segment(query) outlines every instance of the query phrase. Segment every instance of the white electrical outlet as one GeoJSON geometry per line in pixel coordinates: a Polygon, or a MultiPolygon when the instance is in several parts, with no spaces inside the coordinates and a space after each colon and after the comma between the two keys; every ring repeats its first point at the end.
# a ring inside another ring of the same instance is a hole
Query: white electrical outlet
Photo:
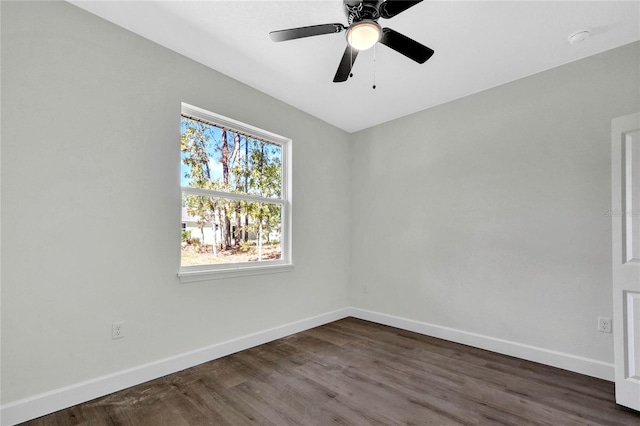
{"type": "Polygon", "coordinates": [[[116,322],[112,324],[112,339],[116,339],[123,338],[124,336],[124,322],[116,322]]]}
{"type": "Polygon", "coordinates": [[[598,325],[597,330],[600,332],[607,333],[611,333],[612,331],[612,322],[611,318],[603,317],[598,317],[598,325]]]}

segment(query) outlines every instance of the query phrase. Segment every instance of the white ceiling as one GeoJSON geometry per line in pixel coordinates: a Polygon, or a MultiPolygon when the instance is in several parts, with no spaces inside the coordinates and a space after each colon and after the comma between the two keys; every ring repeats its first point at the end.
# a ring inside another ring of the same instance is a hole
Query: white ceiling
{"type": "Polygon", "coordinates": [[[347,24],[341,0],[261,1],[84,1],[70,0],[73,4],[182,54],[349,132],[356,131],[635,41],[640,39],[640,1],[442,1],[426,0],[390,20],[379,19],[380,25],[394,29],[435,50],[434,56],[421,66],[379,43],[376,48],[375,74],[376,90],[372,89],[374,74],[373,49],[360,53],[353,69],[354,77],[343,83],[332,83],[333,78],[346,45],[344,33],[319,36],[278,43],[271,42],[269,31],[327,23],[347,24]],[[583,29],[591,30],[591,37],[581,43],[572,45],[566,40],[570,34],[583,29]]]}

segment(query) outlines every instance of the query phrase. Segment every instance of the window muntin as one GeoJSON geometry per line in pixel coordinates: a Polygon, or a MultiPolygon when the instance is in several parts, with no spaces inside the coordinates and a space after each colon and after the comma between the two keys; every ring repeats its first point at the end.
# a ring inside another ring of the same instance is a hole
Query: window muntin
{"type": "Polygon", "coordinates": [[[203,271],[210,272],[233,269],[252,269],[263,266],[291,265],[290,237],[290,140],[183,103],[181,122],[181,158],[182,224],[181,264],[180,275],[203,271]]]}

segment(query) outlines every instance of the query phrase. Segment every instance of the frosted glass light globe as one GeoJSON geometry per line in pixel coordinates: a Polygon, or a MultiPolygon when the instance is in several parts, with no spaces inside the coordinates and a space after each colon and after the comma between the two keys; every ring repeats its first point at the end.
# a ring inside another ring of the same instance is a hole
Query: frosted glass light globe
{"type": "Polygon", "coordinates": [[[381,28],[375,21],[362,21],[351,26],[347,32],[347,43],[353,48],[357,50],[366,50],[374,46],[379,41],[381,33],[381,28]]]}

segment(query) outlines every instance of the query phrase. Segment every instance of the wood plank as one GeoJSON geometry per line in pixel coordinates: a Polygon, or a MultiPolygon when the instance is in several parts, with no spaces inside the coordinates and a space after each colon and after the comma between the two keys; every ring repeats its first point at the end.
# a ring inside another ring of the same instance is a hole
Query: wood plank
{"type": "Polygon", "coordinates": [[[495,353],[352,318],[347,318],[235,354],[25,423],[31,426],[122,425],[233,425],[470,425],[575,425],[640,426],[640,414],[615,404],[613,383],[495,353]]]}

